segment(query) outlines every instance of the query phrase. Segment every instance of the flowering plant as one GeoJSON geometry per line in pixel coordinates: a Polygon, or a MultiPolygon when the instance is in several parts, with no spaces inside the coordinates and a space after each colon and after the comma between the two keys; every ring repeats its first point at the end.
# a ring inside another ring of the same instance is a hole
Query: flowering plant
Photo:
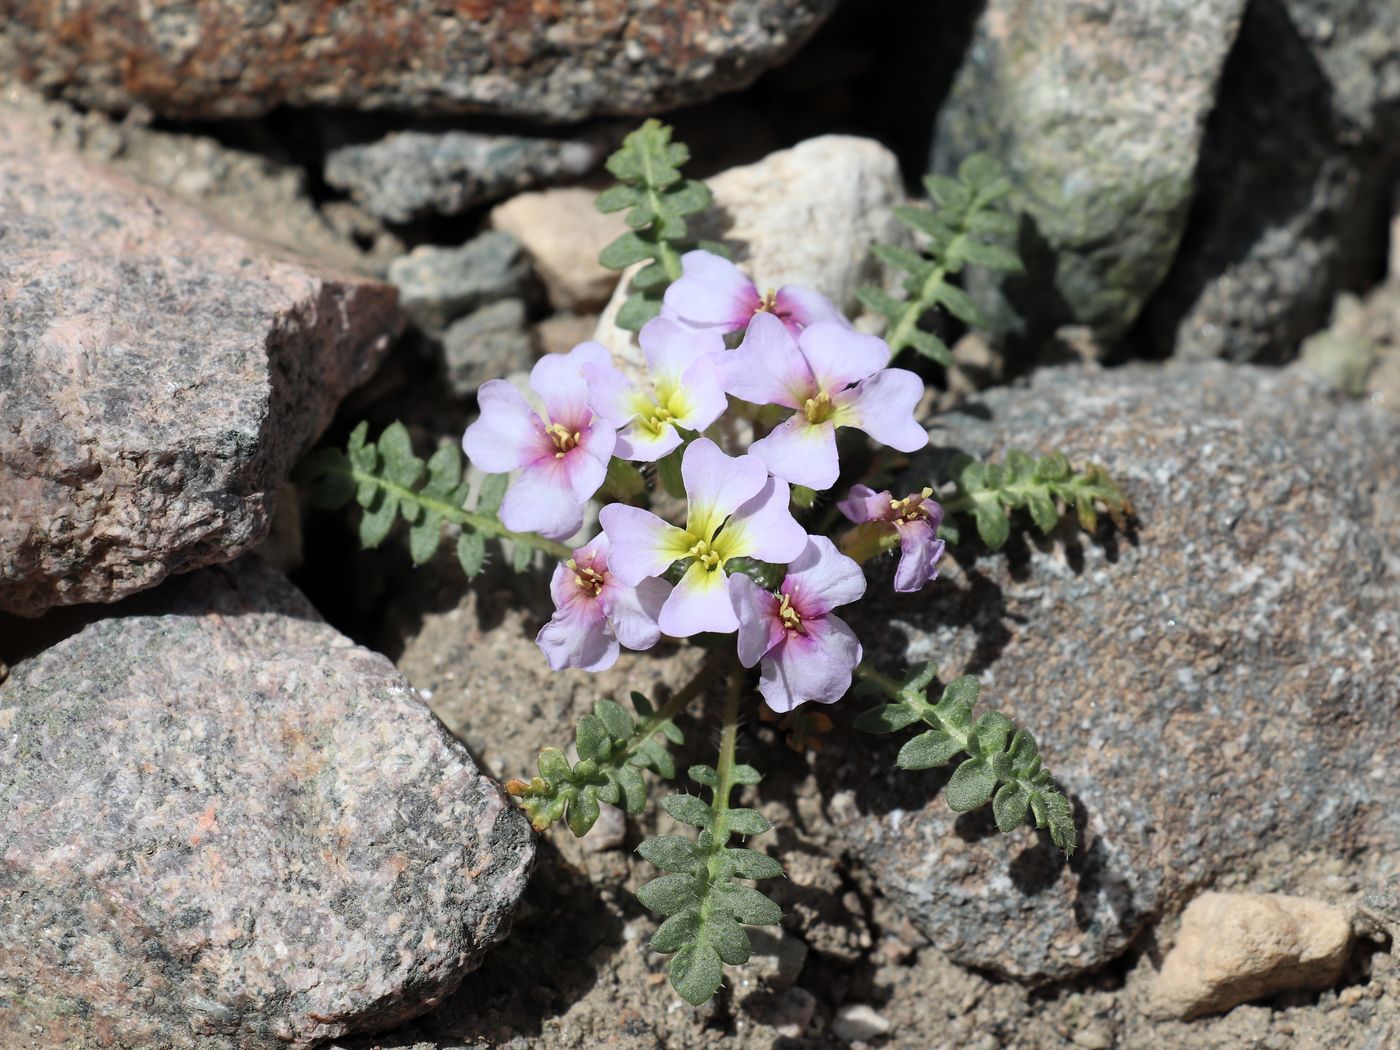
{"type": "MultiPolygon", "coordinates": [[[[872,486],[868,480],[896,478],[929,439],[918,412],[925,384],[917,373],[895,365],[890,343],[857,330],[824,296],[796,286],[763,293],[732,263],[704,246],[677,250],[685,221],[709,196],[680,179],[668,130],[648,121],[610,166],[625,182],[600,203],[640,208],[650,235],[626,234],[629,251],[610,251],[621,266],[651,257],[634,309],[646,372],[628,372],[597,342],[539,360],[522,389],[504,379],[487,382],[461,444],[470,462],[488,475],[472,508],[457,449],[444,445],[425,463],[414,456],[404,427],[396,423],[372,444],[362,423],[345,452],[324,449],[305,466],[321,504],[361,503],[361,540],[377,546],[400,515],[409,523],[410,554],[420,564],[436,551],[445,524],[459,529],[458,557],[469,576],[480,570],[488,537],[509,541],[523,570],[538,550],[556,560],[549,586],[556,609],[535,640],[549,667],[599,671],[666,638],[706,648],[701,671],[660,704],[633,693],[636,715],[606,698],[577,724],[574,762],[556,747],[542,750],[535,776],[507,784],[540,832],[561,819],[577,835],[587,834],[606,803],[638,814],[648,801],[644,770],[668,779],[677,773],[669,747],[683,739],[675,720],[724,682],[717,761],[687,771],[710,795],[669,794],[660,806],[697,835],[652,837],[637,851],[665,873],[640,889],[639,900],[665,917],[650,943],[671,956],[670,979],[679,995],[698,1005],[719,989],[725,965],[742,964],[751,954],[745,926],[779,922],[779,906],[745,882],[781,875],[777,859],[731,842],[770,830],[759,810],[733,805],[734,790],[760,782],[758,770],[735,759],[742,716],[837,703],[858,683],[886,701],[856,718],[855,727],[875,734],[918,728],[899,751],[899,767],[920,770],[958,761],[945,792],[957,812],[991,803],[998,828],[1009,833],[1029,819],[1067,853],[1078,842],[1070,805],[1044,768],[1032,735],[993,711],[972,719],[979,684],[969,675],[951,680],[935,695],[931,663],[896,678],[869,664],[845,613],[874,587],[910,593],[934,583],[947,544],[961,538],[953,518],[968,514],[988,547],[1004,543],[1018,507],[1046,531],[1073,505],[1083,525],[1095,528],[1097,506],[1120,518],[1128,504],[1099,468],[1076,472],[1063,456],[1009,455],[1002,465],[959,460],[940,500],[940,478],[872,486]],[[867,580],[866,565],[898,555],[892,583],[867,580]],[[756,669],[758,699],[744,700],[756,669]]],[[[1000,199],[996,173],[980,158],[943,197],[956,200],[956,261],[1005,263],[1009,251],[984,240],[1015,224],[976,218],[1000,199]]],[[[931,260],[905,251],[898,259],[920,276],[910,302],[962,303],[946,278],[957,270],[931,237],[931,260]]],[[[883,299],[903,348],[917,351],[933,337],[915,325],[925,311],[883,299]]]]}

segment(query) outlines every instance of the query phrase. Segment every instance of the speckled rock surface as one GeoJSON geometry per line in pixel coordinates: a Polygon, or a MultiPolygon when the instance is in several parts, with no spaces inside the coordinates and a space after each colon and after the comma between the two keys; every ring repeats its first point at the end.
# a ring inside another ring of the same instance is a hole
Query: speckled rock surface
{"type": "Polygon", "coordinates": [[[240,1048],[305,1047],[350,1031],[379,1029],[421,1012],[451,991],[504,934],[532,863],[534,843],[526,824],[384,657],[355,646],[326,625],[285,579],[251,558],[175,580],[17,667],[0,692],[0,919],[0,1045],[35,1047],[71,1046],[240,1048]]]}
{"type": "Polygon", "coordinates": [[[405,131],[393,133],[378,141],[342,146],[329,152],[323,170],[327,183],[345,191],[371,213],[387,221],[400,223],[432,214],[453,215],[507,194],[556,180],[583,175],[600,164],[607,151],[607,139],[601,135],[567,138],[490,134],[461,130],[437,131],[405,131]]]}
{"type": "Polygon", "coordinates": [[[1066,533],[974,559],[966,546],[934,585],[918,595],[868,601],[852,622],[882,667],[935,658],[948,678],[966,672],[980,676],[985,703],[1028,724],[1075,810],[1083,847],[1067,865],[1044,837],[1025,829],[1003,839],[985,814],[956,817],[941,796],[947,772],[871,774],[894,760],[861,751],[830,760],[831,813],[880,885],[932,942],[956,961],[1028,981],[1067,978],[1112,960],[1148,923],[1180,906],[1192,889],[1259,864],[1266,848],[1394,855],[1400,845],[1400,592],[1400,460],[1400,422],[1380,409],[1336,398],[1307,376],[1214,364],[1159,371],[1144,367],[1097,373],[1063,369],[1039,373],[1029,389],[1000,389],[983,398],[990,420],[954,414],[934,441],[982,455],[1016,446],[1103,462],[1131,496],[1142,519],[1134,539],[1111,535],[1101,544],[1066,533]]]}
{"type": "Polygon", "coordinates": [[[46,136],[10,110],[0,109],[0,432],[8,435],[0,445],[0,610],[32,615],[56,604],[115,600],[178,572],[234,557],[265,535],[277,487],[329,419],[340,397],[364,379],[386,350],[399,321],[393,288],[282,257],[222,229],[185,204],[50,146],[46,136]]]}
{"type": "Polygon", "coordinates": [[[421,245],[393,262],[388,269],[389,279],[398,289],[399,301],[405,312],[422,330],[438,333],[453,320],[496,300],[520,296],[526,288],[530,274],[530,265],[518,242],[507,233],[487,230],[460,246],[421,245]]]}
{"type": "Polygon", "coordinates": [[[940,112],[931,163],[935,170],[952,173],[962,159],[980,149],[1001,158],[1018,190],[1016,203],[1029,219],[1020,239],[1028,274],[1003,277],[979,272],[976,290],[1000,330],[1040,340],[1064,323],[1087,325],[1104,341],[1121,336],[1169,268],[1188,215],[1200,143],[1226,58],[1239,26],[1245,0],[1134,0],[1112,4],[1089,0],[1046,5],[1024,0],[991,0],[983,11],[947,102],[940,112]]]}
{"type": "Polygon", "coordinates": [[[120,111],[142,102],[161,114],[184,117],[253,116],[283,105],[450,112],[470,110],[559,121],[601,113],[631,114],[660,111],[743,86],[794,51],[836,7],[837,0],[719,0],[702,4],[677,4],[668,0],[611,0],[583,5],[567,0],[406,0],[396,3],[368,0],[329,5],[317,0],[293,0],[269,6],[249,0],[134,6],[125,0],[82,0],[57,7],[47,0],[9,0],[0,41],[0,66],[18,69],[25,78],[94,108],[120,111]]]}
{"type": "Polygon", "coordinates": [[[453,393],[463,397],[472,395],[482,383],[517,372],[528,371],[535,359],[535,339],[528,325],[525,305],[520,299],[504,299],[492,303],[454,322],[442,336],[442,350],[447,382],[453,393]]]}
{"type": "Polygon", "coordinates": [[[1297,353],[1300,340],[1323,325],[1337,290],[1364,288],[1381,271],[1392,188],[1400,170],[1400,4],[1367,0],[1263,0],[1249,5],[1202,147],[1197,199],[1173,269],[1143,316],[1142,335],[1162,352],[1189,358],[1225,357],[1236,360],[1289,360],[1297,353]]]}
{"type": "MultiPolygon", "coordinates": [[[[792,283],[815,289],[846,311],[857,311],[856,290],[864,284],[880,284],[885,270],[869,253],[872,243],[908,244],[908,230],[894,218],[893,208],[906,202],[897,158],[877,141],[853,136],[823,135],[771,154],[755,163],[726,170],[706,181],[714,196],[714,208],[695,224],[697,237],[722,240],[732,249],[734,260],[762,290],[792,283]]],[[[613,319],[628,295],[625,282],[620,282],[599,321],[595,337],[626,365],[644,361],[634,334],[616,326],[613,319]]]]}

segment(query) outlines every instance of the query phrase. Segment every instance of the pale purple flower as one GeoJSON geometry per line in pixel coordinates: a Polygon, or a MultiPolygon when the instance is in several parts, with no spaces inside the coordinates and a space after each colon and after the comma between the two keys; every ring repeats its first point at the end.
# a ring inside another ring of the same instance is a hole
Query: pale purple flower
{"type": "Polygon", "coordinates": [[[790,514],[788,483],[770,477],[762,462],[753,456],[728,457],[710,440],[698,439],[688,446],[682,458],[682,475],[688,499],[688,516],[685,528],[673,526],[649,511],[620,504],[604,506],[599,518],[611,545],[610,563],[615,576],[626,585],[639,585],[644,578],[660,576],[677,560],[686,563],[686,572],[661,609],[658,623],[665,634],[679,638],[706,631],[726,633],[736,630],[738,621],[726,583],[725,563],[740,556],[778,564],[789,562],[803,551],[807,535],[790,514]]]}
{"type": "Polygon", "coordinates": [[[647,359],[649,383],[641,386],[610,366],[586,365],[583,371],[590,390],[590,403],[596,413],[614,427],[621,428],[614,453],[623,460],[654,461],[676,449],[683,440],[677,428],[698,432],[711,425],[724,411],[728,403],[715,372],[724,348],[723,338],[715,331],[686,329],[673,322],[656,317],[640,330],[639,341],[647,359]]]}
{"type": "Polygon", "coordinates": [[[943,510],[937,502],[931,499],[932,489],[928,487],[896,501],[889,490],[877,492],[864,485],[854,485],[847,499],[838,504],[839,509],[850,521],[863,525],[870,525],[898,536],[901,554],[894,581],[894,591],[907,593],[917,591],[937,576],[937,564],[945,550],[945,542],[936,536],[943,517],[943,510]]]}
{"type": "Polygon", "coordinates": [[[753,282],[730,261],[710,252],[697,250],[685,253],[681,259],[683,275],[669,286],[665,292],[661,316],[697,329],[713,329],[723,334],[744,330],[756,314],[767,313],[777,317],[794,333],[813,323],[825,321],[848,325],[847,320],[831,302],[819,293],[799,286],[787,285],[761,295],[753,282]]]}
{"type": "Polygon", "coordinates": [[[796,413],[750,447],[750,453],[763,459],[773,474],[792,483],[822,491],[836,482],[839,472],[835,433],[838,427],[856,427],[882,443],[903,452],[915,452],[927,443],[927,434],[913,414],[923,394],[923,381],[911,371],[885,367],[890,352],[883,340],[828,322],[813,323],[796,337],[777,319],[763,314],[754,318],[739,348],[726,354],[720,377],[727,392],[746,401],[791,407],[796,413]]]}
{"type": "Polygon", "coordinates": [[[602,534],[589,543],[573,551],[573,558],[557,567],[550,582],[556,610],[550,621],[539,631],[536,641],[555,671],[573,667],[593,672],[609,669],[618,659],[620,646],[639,651],[648,649],[657,643],[661,634],[657,619],[662,606],[671,591],[670,585],[657,578],[644,579],[635,587],[623,585],[608,569],[608,538],[602,534]]]}
{"type": "Polygon", "coordinates": [[[582,370],[587,364],[600,368],[610,367],[610,354],[600,343],[584,342],[565,354],[550,354],[538,361],[530,373],[529,386],[542,402],[545,412],[539,414],[509,382],[494,379],[482,385],[477,395],[482,415],[465,432],[462,445],[470,461],[488,474],[521,471],[511,484],[500,507],[500,520],[509,529],[558,539],[572,535],[582,526],[583,506],[603,483],[616,441],[615,429],[591,410],[582,370]]]}
{"type": "Polygon", "coordinates": [[[862,660],[862,647],[850,627],[831,610],[860,599],[867,586],[859,564],[839,552],[828,538],[811,535],[802,554],[792,562],[776,596],[745,576],[735,575],[729,585],[739,617],[738,652],[741,663],[748,668],[761,661],[759,689],[769,707],[780,714],[808,701],[830,703],[840,699],[850,687],[853,670],[862,660]]]}

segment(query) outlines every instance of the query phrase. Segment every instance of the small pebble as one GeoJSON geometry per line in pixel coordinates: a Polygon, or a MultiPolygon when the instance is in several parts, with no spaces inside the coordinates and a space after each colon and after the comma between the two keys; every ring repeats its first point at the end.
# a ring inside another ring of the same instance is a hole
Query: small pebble
{"type": "Polygon", "coordinates": [[[866,1041],[887,1034],[891,1029],[891,1024],[871,1007],[864,1004],[849,1004],[839,1009],[831,1025],[832,1031],[840,1038],[848,1042],[866,1041]]]}

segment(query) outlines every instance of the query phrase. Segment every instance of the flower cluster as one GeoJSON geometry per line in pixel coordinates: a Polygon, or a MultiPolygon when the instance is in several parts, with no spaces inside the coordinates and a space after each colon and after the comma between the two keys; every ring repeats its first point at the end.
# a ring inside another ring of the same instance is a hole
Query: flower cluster
{"type": "Polygon", "coordinates": [[[661,315],[644,326],[638,337],[647,365],[644,381],[623,375],[600,344],[589,342],[536,363],[525,392],[501,379],[480,389],[481,417],[468,428],[462,443],[471,462],[488,473],[515,472],[499,512],[506,528],[563,540],[582,529],[586,505],[603,487],[613,459],[648,464],[677,460],[686,501],[684,520],[669,521],[651,508],[608,502],[597,514],[602,532],[556,569],[551,586],[557,611],[536,639],[553,668],[607,669],[623,648],[644,651],[665,635],[679,639],[704,632],[737,633],[738,658],[745,667],[760,665],[760,690],[770,708],[781,713],[809,701],[831,703],[846,693],[862,651],[856,636],[833,611],[862,597],[866,584],[859,562],[897,544],[903,549],[894,589],[914,591],[933,578],[943,545],[936,535],[942,512],[927,489],[899,499],[857,484],[838,508],[857,526],[844,554],[827,536],[809,535],[790,510],[793,484],[823,492],[840,479],[837,430],[851,427],[900,452],[916,452],[929,440],[914,415],[924,387],[916,374],[888,366],[890,351],[884,340],[857,332],[832,304],[813,291],[790,286],[763,294],[730,262],[703,250],[683,256],[683,275],[667,289],[661,315]],[[736,433],[753,434],[746,449],[723,449],[736,433]],[[757,581],[775,579],[787,567],[775,591],[757,581]],[[727,412],[747,425],[722,425],[727,412]]]}

